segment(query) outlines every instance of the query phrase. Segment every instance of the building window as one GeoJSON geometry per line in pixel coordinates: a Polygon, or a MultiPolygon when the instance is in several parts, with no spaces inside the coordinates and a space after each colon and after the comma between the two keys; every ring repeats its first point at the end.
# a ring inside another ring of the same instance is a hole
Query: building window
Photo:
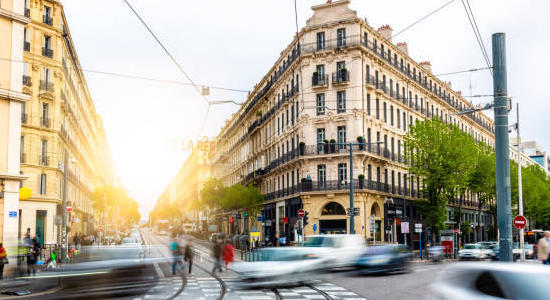
{"type": "Polygon", "coordinates": [[[369,115],[370,117],[371,113],[371,101],[370,94],[367,94],[367,115],[369,115]]]}
{"type": "Polygon", "coordinates": [[[339,145],[338,146],[339,149],[344,149],[346,148],[344,144],[345,142],[346,144],[346,126],[338,126],[337,129],[337,137],[338,141],[337,141],[339,145]]]}
{"type": "Polygon", "coordinates": [[[43,127],[48,128],[50,127],[49,110],[49,104],[47,103],[42,103],[41,106],[41,126],[43,127]]]}
{"type": "Polygon", "coordinates": [[[325,32],[318,32],[317,35],[317,50],[324,50],[325,48],[325,32]]]}
{"type": "Polygon", "coordinates": [[[337,46],[338,48],[343,47],[346,45],[346,32],[345,28],[342,28],[337,30],[337,46]]]}
{"type": "Polygon", "coordinates": [[[401,121],[400,116],[400,109],[396,109],[396,114],[397,128],[400,129],[401,122],[400,119],[401,121]]]}
{"type": "Polygon", "coordinates": [[[322,164],[317,166],[317,174],[318,182],[319,186],[324,186],[326,182],[326,165],[322,164]]]}
{"type": "Polygon", "coordinates": [[[30,51],[30,43],[29,34],[29,30],[28,28],[24,28],[24,51],[30,51]]]}
{"type": "Polygon", "coordinates": [[[316,109],[317,115],[325,115],[325,94],[317,94],[316,97],[316,109]]]}
{"type": "Polygon", "coordinates": [[[390,125],[393,126],[394,124],[394,114],[393,105],[390,105],[390,125]]]}
{"type": "Polygon", "coordinates": [[[44,42],[42,51],[42,55],[48,57],[53,57],[53,52],[51,42],[51,38],[52,37],[44,35],[44,42]]]}
{"type": "Polygon", "coordinates": [[[26,163],[25,150],[25,138],[26,137],[22,136],[20,138],[20,163],[26,163]]]}
{"type": "Polygon", "coordinates": [[[338,176],[339,184],[347,184],[347,164],[345,163],[341,163],[339,164],[338,165],[338,176]]]}
{"type": "Polygon", "coordinates": [[[47,175],[45,174],[40,174],[39,181],[39,188],[38,186],[39,194],[42,195],[46,195],[47,189],[47,175]]]}
{"type": "Polygon", "coordinates": [[[376,118],[376,119],[380,119],[380,112],[379,103],[379,99],[376,99],[375,102],[376,118]]]}
{"type": "Polygon", "coordinates": [[[387,123],[387,109],[386,102],[384,102],[383,105],[383,113],[384,123],[387,123]]]}
{"type": "Polygon", "coordinates": [[[338,91],[337,94],[337,113],[345,113],[346,109],[346,92],[344,91],[338,91]]]}
{"type": "Polygon", "coordinates": [[[317,139],[318,149],[318,153],[324,153],[324,144],[326,139],[325,136],[325,128],[318,128],[317,131],[317,139]]]}
{"type": "Polygon", "coordinates": [[[44,6],[43,17],[43,21],[44,23],[49,25],[52,26],[53,22],[51,15],[51,7],[47,6],[44,6]]]}

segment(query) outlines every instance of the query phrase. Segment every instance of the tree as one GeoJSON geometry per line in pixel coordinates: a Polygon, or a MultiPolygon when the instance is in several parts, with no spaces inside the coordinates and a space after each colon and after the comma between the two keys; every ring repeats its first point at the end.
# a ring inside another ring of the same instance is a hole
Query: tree
{"type": "Polygon", "coordinates": [[[468,187],[468,179],[474,171],[475,159],[478,152],[477,145],[472,136],[460,130],[458,126],[446,124],[436,118],[432,120],[419,121],[411,127],[404,140],[406,149],[405,158],[410,166],[410,173],[418,176],[423,179],[424,187],[423,196],[426,200],[419,203],[423,218],[434,233],[433,239],[443,229],[446,216],[445,207],[448,202],[455,201],[458,196],[460,198],[459,205],[461,205],[463,196],[468,187]]]}
{"type": "MultiPolygon", "coordinates": [[[[478,213],[477,217],[479,225],[481,222],[481,214],[483,206],[494,204],[496,189],[495,155],[490,147],[486,145],[480,145],[474,168],[468,179],[468,189],[478,197],[478,213]]],[[[496,209],[490,209],[494,219],[496,220],[496,209]]],[[[478,240],[477,231],[474,231],[476,240],[478,240]]],[[[496,232],[491,232],[491,236],[496,236],[496,232]]]]}
{"type": "Polygon", "coordinates": [[[92,206],[95,212],[99,213],[101,220],[100,220],[103,224],[106,220],[111,220],[120,225],[128,225],[137,223],[141,217],[139,210],[138,203],[133,199],[129,197],[126,190],[120,187],[104,186],[95,190],[92,195],[92,206]]]}
{"type": "Polygon", "coordinates": [[[207,207],[212,209],[215,208],[220,207],[223,198],[226,192],[226,188],[223,185],[219,179],[211,178],[205,182],[200,192],[200,202],[201,206],[207,207]]]}
{"type": "MultiPolygon", "coordinates": [[[[528,167],[522,167],[522,183],[524,214],[529,222],[529,228],[534,229],[548,228],[550,224],[550,179],[544,170],[537,165],[532,165],[528,167]]],[[[517,164],[511,164],[511,186],[512,206],[514,210],[514,214],[518,214],[518,179],[517,164]]]]}

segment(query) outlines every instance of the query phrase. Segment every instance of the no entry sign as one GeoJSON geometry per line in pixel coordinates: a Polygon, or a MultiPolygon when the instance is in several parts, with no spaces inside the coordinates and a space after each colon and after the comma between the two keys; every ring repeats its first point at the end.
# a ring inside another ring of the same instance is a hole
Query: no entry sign
{"type": "Polygon", "coordinates": [[[302,218],[305,216],[305,211],[303,209],[299,209],[298,211],[298,215],[301,219],[302,218]]]}
{"type": "Polygon", "coordinates": [[[518,215],[514,217],[513,222],[514,226],[518,229],[522,229],[526,226],[527,222],[526,218],[525,217],[521,215],[518,215]]]}

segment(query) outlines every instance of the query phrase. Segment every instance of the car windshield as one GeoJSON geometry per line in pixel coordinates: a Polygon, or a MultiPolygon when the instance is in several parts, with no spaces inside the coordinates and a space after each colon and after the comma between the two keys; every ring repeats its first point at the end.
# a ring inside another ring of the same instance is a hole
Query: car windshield
{"type": "Polygon", "coordinates": [[[464,249],[478,249],[478,247],[476,245],[472,244],[466,244],[464,247],[464,249]]]}

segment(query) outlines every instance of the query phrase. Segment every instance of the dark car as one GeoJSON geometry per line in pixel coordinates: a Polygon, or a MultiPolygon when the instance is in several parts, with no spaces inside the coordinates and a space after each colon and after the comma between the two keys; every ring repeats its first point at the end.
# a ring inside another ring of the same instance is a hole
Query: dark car
{"type": "Polygon", "coordinates": [[[356,261],[356,268],[361,273],[379,273],[399,271],[408,271],[408,265],[411,258],[411,252],[403,245],[382,245],[378,246],[368,246],[356,261]]]}

